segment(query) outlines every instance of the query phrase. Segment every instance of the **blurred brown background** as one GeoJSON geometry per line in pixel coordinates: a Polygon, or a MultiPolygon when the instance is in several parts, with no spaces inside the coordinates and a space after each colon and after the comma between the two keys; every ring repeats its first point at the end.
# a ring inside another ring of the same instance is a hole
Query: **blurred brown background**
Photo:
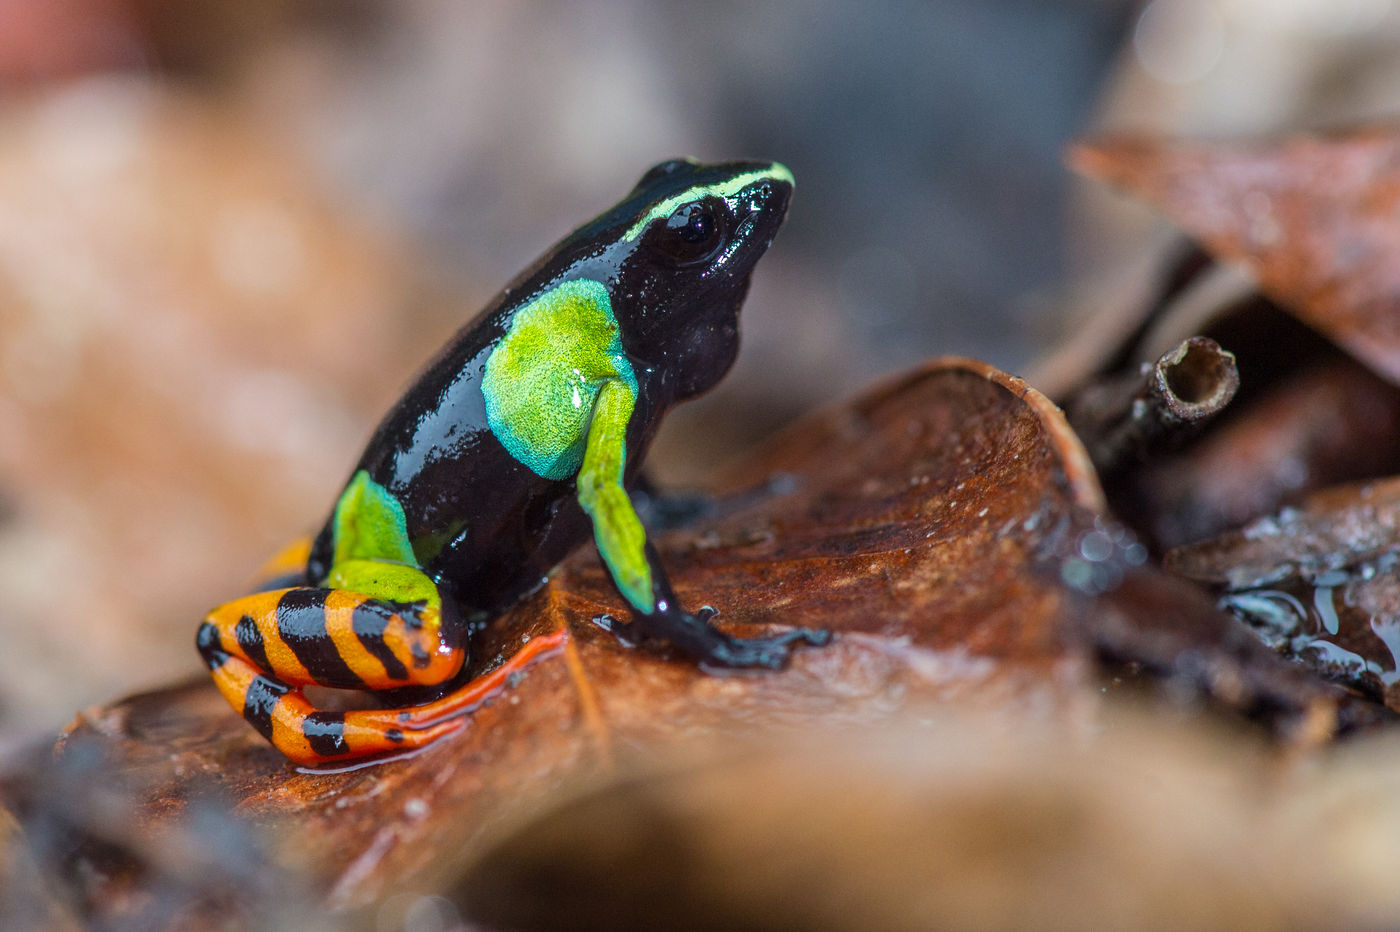
{"type": "Polygon", "coordinates": [[[713,395],[677,413],[656,447],[656,471],[669,482],[701,483],[713,463],[803,410],[929,355],[961,352],[1018,372],[1091,302],[1074,283],[1124,266],[1161,228],[1104,196],[1080,196],[1059,162],[1066,141],[1103,125],[1229,136],[1327,125],[1386,113],[1400,83],[1400,13],[1389,0],[941,0],[937,2],[711,3],[308,2],[163,2],[159,0],[0,0],[0,632],[0,747],[60,726],[81,705],[199,670],[191,639],[201,611],[236,593],[266,553],[319,522],[372,423],[418,364],[511,275],[562,234],[616,200],[652,162],[675,155],[776,157],[792,167],[800,185],[788,227],[762,267],[745,313],[746,346],[735,372],[713,395]]]}

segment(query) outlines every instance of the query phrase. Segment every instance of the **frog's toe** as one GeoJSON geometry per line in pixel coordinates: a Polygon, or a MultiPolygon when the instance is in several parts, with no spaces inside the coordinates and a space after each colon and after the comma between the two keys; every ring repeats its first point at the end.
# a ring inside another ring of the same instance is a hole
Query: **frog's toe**
{"type": "Polygon", "coordinates": [[[768,638],[742,639],[725,637],[714,642],[706,655],[698,659],[701,666],[727,668],[763,668],[776,670],[785,667],[795,646],[800,643],[816,646],[820,646],[829,642],[831,633],[804,628],[799,628],[768,638]]]}
{"type": "Polygon", "coordinates": [[[705,657],[695,659],[697,666],[704,671],[710,673],[736,669],[757,669],[780,670],[785,667],[790,651],[787,646],[759,645],[734,650],[726,649],[715,650],[705,657]]]}
{"type": "Polygon", "coordinates": [[[630,648],[638,645],[641,639],[633,624],[622,620],[611,614],[603,613],[592,616],[593,624],[612,635],[622,645],[630,648]]]}

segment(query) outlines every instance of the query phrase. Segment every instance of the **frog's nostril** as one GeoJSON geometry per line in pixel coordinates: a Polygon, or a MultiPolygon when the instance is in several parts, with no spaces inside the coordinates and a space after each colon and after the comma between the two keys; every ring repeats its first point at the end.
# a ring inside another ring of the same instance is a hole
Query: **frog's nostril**
{"type": "Polygon", "coordinates": [[[742,200],[744,206],[751,210],[757,210],[762,208],[773,200],[775,192],[771,181],[764,180],[755,182],[744,190],[742,200]]]}

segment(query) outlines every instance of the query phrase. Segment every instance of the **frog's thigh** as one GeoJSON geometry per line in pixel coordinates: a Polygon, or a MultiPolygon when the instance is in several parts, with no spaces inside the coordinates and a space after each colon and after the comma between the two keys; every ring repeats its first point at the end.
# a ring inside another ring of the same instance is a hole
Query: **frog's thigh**
{"type": "Polygon", "coordinates": [[[340,688],[381,690],[405,686],[439,684],[458,674],[465,659],[465,651],[444,641],[442,623],[436,609],[424,609],[376,599],[346,589],[297,587],[254,594],[222,605],[205,617],[197,639],[201,653],[212,670],[214,657],[229,655],[292,686],[312,684],[340,688]]]}

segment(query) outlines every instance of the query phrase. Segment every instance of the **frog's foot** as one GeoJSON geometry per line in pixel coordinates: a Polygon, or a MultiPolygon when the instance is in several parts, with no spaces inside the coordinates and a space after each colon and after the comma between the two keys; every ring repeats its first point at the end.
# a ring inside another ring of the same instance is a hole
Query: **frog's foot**
{"type": "Polygon", "coordinates": [[[830,632],[805,628],[796,628],[773,637],[745,639],[736,638],[721,631],[709,622],[717,613],[708,606],[693,614],[661,602],[658,611],[645,615],[638,615],[630,622],[620,622],[610,616],[602,616],[598,622],[625,643],[657,641],[672,645],[703,667],[714,668],[757,668],[780,669],[785,665],[793,649],[800,644],[822,646],[830,642],[830,632]]]}
{"type": "Polygon", "coordinates": [[[562,649],[569,637],[568,629],[561,629],[550,634],[534,636],[499,666],[470,680],[437,699],[421,705],[399,710],[400,719],[407,727],[422,728],[434,727],[441,722],[469,714],[502,691],[531,664],[562,649]]]}

